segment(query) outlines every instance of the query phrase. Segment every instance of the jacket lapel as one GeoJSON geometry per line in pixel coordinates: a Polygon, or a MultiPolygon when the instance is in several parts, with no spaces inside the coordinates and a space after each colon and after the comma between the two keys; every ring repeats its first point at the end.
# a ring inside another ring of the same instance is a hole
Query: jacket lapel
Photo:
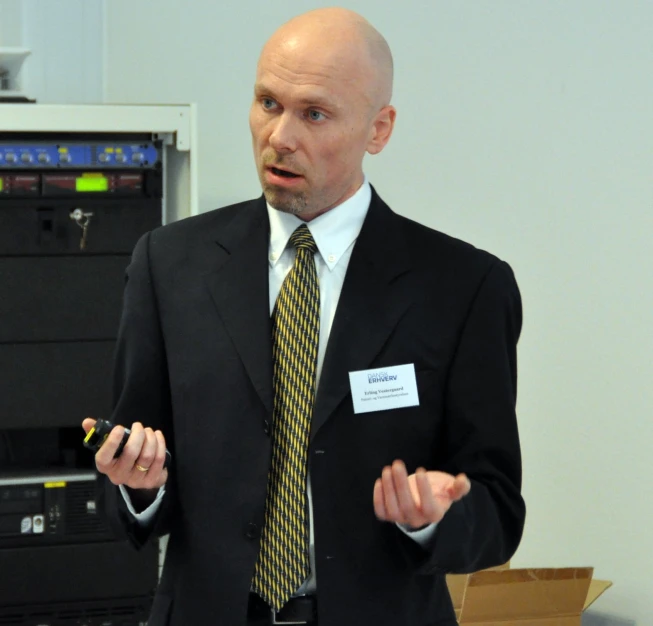
{"type": "MultiPolygon", "coordinates": [[[[351,257],[330,335],[318,390],[311,430],[311,439],[349,393],[349,372],[369,368],[400,319],[412,303],[409,277],[412,264],[408,246],[401,236],[401,221],[373,190],[371,205],[351,257]]],[[[273,404],[272,379],[271,331],[269,311],[269,224],[264,199],[260,198],[242,207],[236,216],[223,231],[209,234],[208,244],[210,269],[205,275],[205,280],[221,319],[243,363],[254,388],[267,410],[271,413],[273,404]]]]}
{"type": "Polygon", "coordinates": [[[373,189],[371,204],[351,257],[330,335],[318,390],[311,429],[311,440],[350,391],[349,372],[369,368],[400,319],[412,302],[409,287],[411,259],[408,247],[401,234],[401,221],[379,197],[373,189]]]}
{"type": "Polygon", "coordinates": [[[214,233],[207,242],[212,248],[212,268],[205,278],[221,319],[237,350],[255,390],[268,411],[272,412],[272,365],[269,305],[269,267],[267,258],[269,245],[269,222],[263,197],[242,207],[223,232],[214,233]]]}

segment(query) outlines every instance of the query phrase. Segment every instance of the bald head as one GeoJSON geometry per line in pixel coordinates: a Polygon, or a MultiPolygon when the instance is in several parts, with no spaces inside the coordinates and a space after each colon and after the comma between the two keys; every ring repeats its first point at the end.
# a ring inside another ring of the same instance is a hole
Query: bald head
{"type": "Polygon", "coordinates": [[[263,48],[261,58],[269,54],[297,57],[303,53],[311,55],[314,59],[317,54],[334,73],[334,77],[350,83],[361,89],[374,111],[390,104],[392,95],[393,75],[393,61],[391,52],[386,40],[364,17],[350,10],[342,8],[324,8],[307,12],[292,19],[280,27],[272,36],[263,48]]]}
{"type": "Polygon", "coordinates": [[[392,133],[397,110],[391,105],[393,65],[389,48],[383,37],[361,16],[348,10],[332,8],[315,10],[292,19],[277,30],[265,45],[258,62],[254,98],[250,112],[250,126],[258,171],[266,200],[274,209],[294,213],[307,221],[343,203],[361,187],[364,179],[362,166],[364,155],[382,152],[392,133]]]}

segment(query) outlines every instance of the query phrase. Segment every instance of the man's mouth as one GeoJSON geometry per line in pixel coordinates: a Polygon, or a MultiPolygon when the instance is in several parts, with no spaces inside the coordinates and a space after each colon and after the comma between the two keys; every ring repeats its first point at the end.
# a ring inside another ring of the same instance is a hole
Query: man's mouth
{"type": "Polygon", "coordinates": [[[297,178],[301,176],[299,175],[289,171],[274,167],[269,167],[268,169],[275,175],[287,178],[297,178]]]}

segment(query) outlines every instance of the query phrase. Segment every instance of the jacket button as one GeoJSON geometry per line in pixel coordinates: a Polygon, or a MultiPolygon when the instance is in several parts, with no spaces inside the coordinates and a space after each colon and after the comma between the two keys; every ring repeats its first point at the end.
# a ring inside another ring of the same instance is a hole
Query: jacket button
{"type": "Polygon", "coordinates": [[[265,420],[264,423],[264,433],[269,436],[270,434],[270,426],[268,420],[265,420]]]}
{"type": "Polygon", "coordinates": [[[252,539],[253,539],[257,538],[259,534],[259,530],[257,525],[253,523],[249,523],[247,526],[245,534],[247,538],[252,539]]]}

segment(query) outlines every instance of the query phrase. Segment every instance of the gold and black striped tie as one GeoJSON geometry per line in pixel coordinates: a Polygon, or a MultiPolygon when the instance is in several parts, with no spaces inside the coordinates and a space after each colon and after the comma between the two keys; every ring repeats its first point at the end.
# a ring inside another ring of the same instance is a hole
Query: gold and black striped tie
{"type": "Polygon", "coordinates": [[[310,428],[316,388],[316,372],[318,348],[320,305],[319,287],[314,257],[317,247],[306,224],[297,228],[289,240],[296,249],[296,258],[293,266],[284,281],[277,299],[273,316],[273,361],[274,395],[272,449],[271,467],[269,471],[264,526],[252,584],[252,589],[276,611],[280,610],[309,574],[309,528],[307,506],[307,464],[310,428]]]}

